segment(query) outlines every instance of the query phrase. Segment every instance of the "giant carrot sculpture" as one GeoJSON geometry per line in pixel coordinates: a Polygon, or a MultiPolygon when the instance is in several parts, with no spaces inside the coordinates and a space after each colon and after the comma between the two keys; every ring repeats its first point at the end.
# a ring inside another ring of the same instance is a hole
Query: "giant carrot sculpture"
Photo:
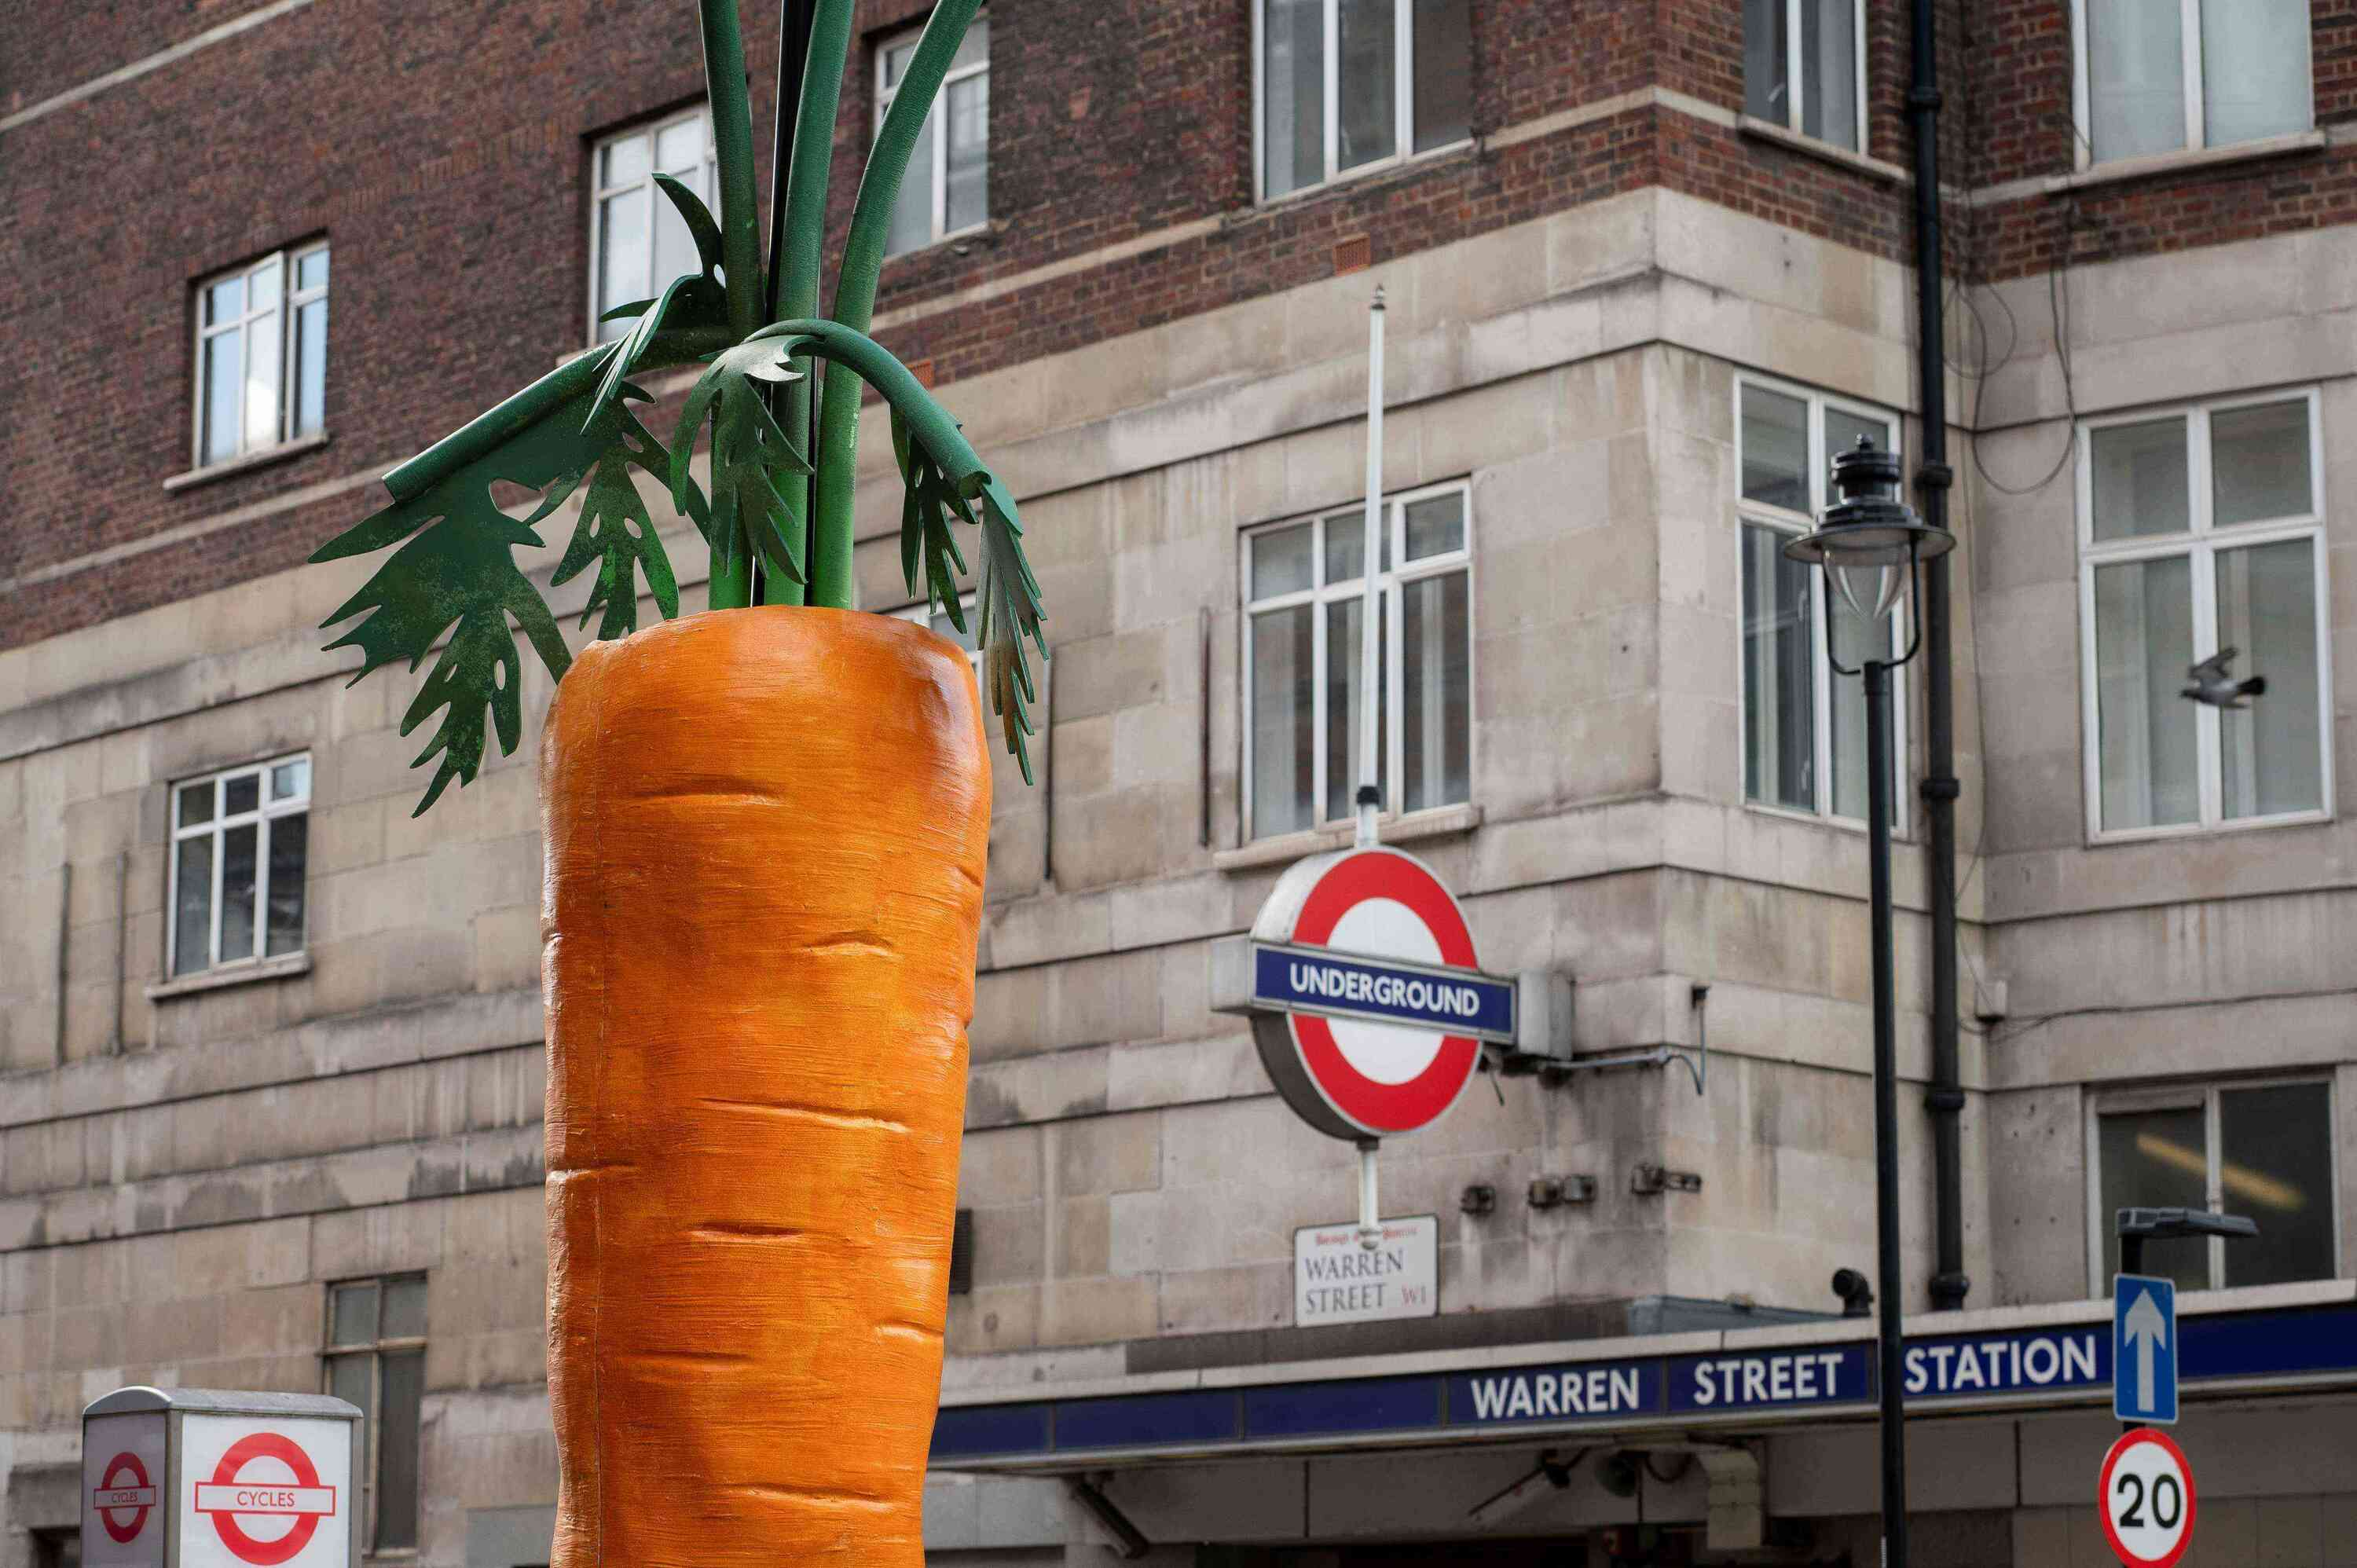
{"type": "Polygon", "coordinates": [[[990,792],[977,689],[963,652],[920,626],[852,610],[852,485],[862,381],[884,396],[904,483],[903,571],[963,630],[957,524],[978,529],[977,639],[1008,743],[1022,759],[1040,610],[1011,499],[910,371],[866,335],[899,179],[977,0],[940,0],[877,139],[836,279],[832,318],[817,318],[827,169],[854,0],[821,0],[782,186],[782,243],[760,264],[742,47],[734,0],[701,0],[721,214],[666,179],[704,263],[635,306],[627,336],[551,373],[384,477],[393,502],[320,551],[322,560],[400,546],[328,624],[364,615],[335,645],[360,648],[362,670],[436,660],[404,718],[404,734],[438,714],[422,811],[479,771],[489,725],[511,752],[522,730],[518,629],[560,681],[544,742],[551,1396],[561,1459],[554,1568],[699,1568],[827,1563],[911,1568],[921,1561],[920,1487],[937,1392],[990,792]],[[576,493],[580,515],[554,580],[597,568],[583,619],[602,610],[599,638],[576,662],[512,551],[576,493]],[[688,618],[633,468],[657,481],[710,545],[709,613],[688,618]],[[637,419],[635,374],[702,361],[668,446],[637,419]],[[493,502],[495,480],[528,486],[542,502],[520,520],[493,502]],[[640,578],[669,623],[635,631],[640,578]],[[708,486],[697,485],[690,457],[709,431],[708,486]],[[827,363],[813,442],[810,369],[827,363]]]}

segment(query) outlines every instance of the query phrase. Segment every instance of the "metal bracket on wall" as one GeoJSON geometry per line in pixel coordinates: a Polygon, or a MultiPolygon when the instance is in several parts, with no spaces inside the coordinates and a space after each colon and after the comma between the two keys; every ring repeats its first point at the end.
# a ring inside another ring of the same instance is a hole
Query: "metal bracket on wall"
{"type": "MultiPolygon", "coordinates": [[[[1686,1069],[1698,1096],[1705,1092],[1707,1065],[1706,999],[1711,986],[1696,982],[1690,987],[1690,1005],[1695,1016],[1697,1046],[1694,1048],[1666,1045],[1637,1051],[1590,1057],[1573,1057],[1566,1052],[1511,1050],[1499,1054],[1498,1070],[1505,1076],[1536,1076],[1551,1087],[1566,1086],[1576,1072],[1630,1067],[1666,1067],[1674,1061],[1686,1069]]],[[[1569,981],[1561,979],[1562,1002],[1548,1004],[1561,1006],[1561,1033],[1567,1044],[1569,1017],[1569,981]]],[[[1529,977],[1525,977],[1524,998],[1520,1004],[1526,1015],[1533,1010],[1529,977]]]]}

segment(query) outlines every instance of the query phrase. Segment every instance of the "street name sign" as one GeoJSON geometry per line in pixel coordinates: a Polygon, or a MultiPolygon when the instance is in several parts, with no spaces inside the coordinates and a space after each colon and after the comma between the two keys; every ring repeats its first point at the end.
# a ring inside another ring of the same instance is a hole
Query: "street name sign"
{"type": "Polygon", "coordinates": [[[1305,1228],[1295,1231],[1295,1323],[1306,1326],[1437,1315],[1437,1216],[1383,1219],[1375,1246],[1363,1246],[1355,1220],[1305,1228]]]}
{"type": "Polygon", "coordinates": [[[2123,1434],[2107,1452],[2099,1475],[2098,1510],[2108,1543],[2126,1568],[2172,1568],[2189,1546],[2196,1512],[2196,1494],[2191,1471],[2182,1452],[2162,1431],[2141,1426],[2123,1434]]]}
{"type": "Polygon", "coordinates": [[[1245,972],[1215,975],[1215,1004],[1251,1015],[1258,1051],[1280,1096],[1311,1126],[1334,1137],[1359,1142],[1411,1132],[1433,1122],[1450,1107],[1476,1072],[1483,1042],[1514,1042],[1515,983],[1480,972],[1469,929],[1456,900],[1428,866],[1412,855],[1378,845],[1308,857],[1284,873],[1260,912],[1242,955],[1245,972]]]}
{"type": "Polygon", "coordinates": [[[2178,1336],[2174,1283],[2170,1279],[2122,1273],[2115,1278],[2113,1361],[2115,1418],[2125,1422],[2147,1424],[2171,1424],[2179,1419],[2178,1378],[2178,1336]]]}

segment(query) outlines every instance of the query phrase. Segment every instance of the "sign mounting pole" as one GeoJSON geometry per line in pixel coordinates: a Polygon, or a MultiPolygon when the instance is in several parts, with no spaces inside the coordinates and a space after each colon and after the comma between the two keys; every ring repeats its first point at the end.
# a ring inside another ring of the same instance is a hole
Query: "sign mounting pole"
{"type": "MultiPolygon", "coordinates": [[[[1383,500],[1383,359],[1385,312],[1383,290],[1378,284],[1370,306],[1368,434],[1361,570],[1361,659],[1359,691],[1359,779],[1355,797],[1357,849],[1366,850],[1379,843],[1378,813],[1380,801],[1378,739],[1383,679],[1380,656],[1381,600],[1378,588],[1385,509],[1383,500]]],[[[1360,1205],[1359,1240],[1362,1248],[1372,1251],[1382,1240],[1376,1164],[1379,1140],[1370,1137],[1358,1140],[1360,1205]]]]}

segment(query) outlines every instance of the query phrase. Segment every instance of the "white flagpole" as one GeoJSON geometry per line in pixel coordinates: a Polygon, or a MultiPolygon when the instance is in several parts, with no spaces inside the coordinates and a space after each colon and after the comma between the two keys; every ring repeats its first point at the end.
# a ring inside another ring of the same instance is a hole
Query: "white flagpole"
{"type": "MultiPolygon", "coordinates": [[[[1358,721],[1360,725],[1355,843],[1361,850],[1377,845],[1380,797],[1378,733],[1383,680],[1380,663],[1381,598],[1376,583],[1383,556],[1383,454],[1384,295],[1379,285],[1371,302],[1367,459],[1365,483],[1358,721]]],[[[1360,1245],[1372,1251],[1382,1239],[1377,1183],[1377,1140],[1368,1137],[1358,1144],[1360,1172],[1360,1245]]]]}
{"type": "Polygon", "coordinates": [[[1365,489],[1360,687],[1357,716],[1360,724],[1359,778],[1356,797],[1356,845],[1362,848],[1377,844],[1380,794],[1377,737],[1383,681],[1380,662],[1381,601],[1376,579],[1383,555],[1383,453],[1384,296],[1379,285],[1371,304],[1370,320],[1369,422],[1365,489]]]}

